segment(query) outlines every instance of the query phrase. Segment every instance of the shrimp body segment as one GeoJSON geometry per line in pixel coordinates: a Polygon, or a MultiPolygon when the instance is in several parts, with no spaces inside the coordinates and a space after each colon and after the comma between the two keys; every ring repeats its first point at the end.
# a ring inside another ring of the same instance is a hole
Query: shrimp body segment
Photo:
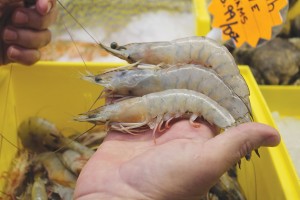
{"type": "Polygon", "coordinates": [[[191,90],[183,89],[171,89],[165,91],[148,94],[141,97],[135,97],[100,107],[96,109],[80,115],[80,116],[74,119],[80,121],[87,121],[96,124],[107,124],[111,129],[126,132],[130,132],[146,125],[155,130],[162,125],[163,121],[168,121],[174,118],[188,115],[192,124],[196,118],[201,116],[210,123],[222,128],[226,128],[234,125],[235,121],[234,119],[228,111],[213,100],[203,94],[191,90]]]}
{"type": "Polygon", "coordinates": [[[122,46],[119,46],[115,43],[111,45],[112,48],[106,46],[102,44],[99,44],[101,47],[110,53],[130,63],[138,62],[157,65],[162,63],[167,64],[199,64],[211,68],[217,72],[217,73],[224,81],[236,94],[244,100],[250,110],[251,110],[250,103],[248,98],[250,94],[249,89],[237,66],[233,57],[226,47],[219,44],[213,40],[208,38],[194,36],[192,37],[183,38],[170,41],[142,43],[133,43],[122,46]]]}
{"type": "Polygon", "coordinates": [[[122,70],[120,71],[116,70],[93,76],[86,76],[85,79],[97,84],[99,84],[105,87],[107,94],[126,96],[141,96],[155,92],[171,89],[184,89],[193,90],[202,93],[215,101],[229,111],[235,120],[251,121],[248,115],[249,113],[247,107],[240,97],[237,96],[224,82],[216,73],[214,70],[199,65],[187,64],[186,65],[180,66],[175,65],[168,68],[159,70],[143,69],[134,68],[129,70],[122,70]]]}

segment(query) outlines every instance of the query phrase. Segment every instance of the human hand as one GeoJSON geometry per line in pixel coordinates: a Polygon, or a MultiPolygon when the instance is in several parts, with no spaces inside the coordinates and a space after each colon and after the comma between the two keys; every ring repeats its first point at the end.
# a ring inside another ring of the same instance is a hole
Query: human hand
{"type": "Polygon", "coordinates": [[[0,14],[2,11],[2,16],[0,16],[1,23],[0,26],[0,32],[1,36],[0,45],[0,65],[5,64],[12,62],[18,62],[24,64],[29,65],[33,64],[39,60],[41,55],[40,56],[39,48],[43,47],[49,43],[51,39],[51,33],[48,29],[49,26],[55,22],[57,15],[56,0],[36,0],[35,6],[27,8],[20,4],[6,5],[0,8],[0,14]]]}
{"type": "Polygon", "coordinates": [[[277,131],[269,126],[257,123],[247,123],[228,129],[223,134],[216,135],[214,130],[206,124],[201,124],[200,128],[195,128],[190,125],[188,121],[184,120],[176,123],[167,131],[156,138],[156,144],[153,143],[152,131],[148,131],[137,136],[118,132],[110,132],[105,140],[83,169],[77,181],[74,197],[78,200],[111,199],[150,199],[161,200],[170,199],[174,200],[181,199],[196,199],[205,194],[218,180],[222,174],[223,174],[249,152],[261,146],[274,146],[278,145],[280,141],[280,137],[277,131]]]}

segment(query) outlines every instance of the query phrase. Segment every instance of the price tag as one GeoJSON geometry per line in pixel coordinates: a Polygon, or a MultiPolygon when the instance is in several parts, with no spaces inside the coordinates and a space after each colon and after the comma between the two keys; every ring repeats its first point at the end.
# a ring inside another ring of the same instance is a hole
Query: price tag
{"type": "Polygon", "coordinates": [[[288,5],[288,0],[212,0],[208,8],[209,12],[213,15],[212,27],[222,29],[222,39],[225,41],[231,39],[235,42],[236,46],[239,47],[245,43],[247,43],[253,47],[257,45],[260,38],[262,39],[269,40],[272,38],[272,27],[280,25],[283,23],[283,19],[280,13],[280,11],[288,5]]]}

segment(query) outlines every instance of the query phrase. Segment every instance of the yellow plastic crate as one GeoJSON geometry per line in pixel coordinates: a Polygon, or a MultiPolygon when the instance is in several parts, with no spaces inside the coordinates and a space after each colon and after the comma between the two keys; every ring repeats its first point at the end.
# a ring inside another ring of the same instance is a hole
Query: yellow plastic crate
{"type": "Polygon", "coordinates": [[[211,27],[211,23],[210,16],[207,9],[207,1],[205,0],[193,0],[193,4],[195,19],[195,27],[196,35],[199,36],[204,36],[210,31],[211,27]]]}
{"type": "Polygon", "coordinates": [[[288,14],[288,19],[293,19],[297,16],[300,15],[300,1],[298,0],[295,4],[290,10],[288,14]]]}
{"type": "MultiPolygon", "coordinates": [[[[58,128],[63,129],[71,128],[82,132],[92,126],[91,124],[75,122],[71,119],[78,114],[87,111],[99,94],[102,88],[80,79],[80,73],[85,73],[86,69],[95,73],[113,67],[120,65],[115,63],[88,63],[86,68],[82,63],[40,62],[30,68],[15,64],[0,68],[0,132],[11,142],[15,144],[19,144],[16,134],[17,127],[21,121],[31,116],[37,116],[44,117],[57,124],[58,128]]],[[[248,200],[257,200],[276,199],[280,200],[287,199],[300,199],[300,191],[294,168],[290,163],[289,157],[283,144],[281,144],[277,147],[273,148],[260,148],[261,159],[254,155],[250,163],[243,159],[241,169],[238,171],[239,180],[248,200]]],[[[241,72],[248,84],[251,92],[250,98],[254,117],[256,121],[275,126],[265,101],[248,67],[240,67],[241,72]]],[[[1,145],[0,164],[0,174],[7,170],[12,159],[17,150],[10,144],[2,139],[1,145]]],[[[103,104],[103,102],[98,102],[98,105],[103,104]]],[[[1,186],[4,183],[2,178],[1,186]]]]}
{"type": "MultiPolygon", "coordinates": [[[[267,102],[268,106],[272,112],[277,112],[283,117],[294,117],[300,119],[300,108],[299,104],[300,96],[300,86],[259,86],[262,93],[264,97],[267,102]]],[[[300,177],[298,177],[299,182],[300,184],[300,177]]]]}
{"type": "Polygon", "coordinates": [[[261,85],[259,87],[263,95],[266,100],[269,107],[271,111],[278,111],[281,115],[285,116],[289,116],[296,117],[300,119],[300,108],[299,104],[300,96],[300,86],[265,86],[261,85]]]}

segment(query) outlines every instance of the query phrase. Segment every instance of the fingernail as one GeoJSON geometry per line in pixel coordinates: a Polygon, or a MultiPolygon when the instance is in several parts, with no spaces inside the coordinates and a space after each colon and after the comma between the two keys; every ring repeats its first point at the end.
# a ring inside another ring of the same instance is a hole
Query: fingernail
{"type": "Polygon", "coordinates": [[[13,47],[10,47],[8,50],[7,55],[10,60],[16,61],[18,57],[19,57],[21,53],[20,50],[13,47]]]}
{"type": "Polygon", "coordinates": [[[16,32],[10,29],[6,28],[4,31],[4,35],[3,37],[4,41],[12,41],[17,40],[17,39],[18,36],[16,32]]]}
{"type": "Polygon", "coordinates": [[[52,7],[52,2],[49,1],[48,4],[47,12],[48,14],[51,9],[52,7]]]}
{"type": "Polygon", "coordinates": [[[14,17],[13,22],[17,24],[25,24],[29,22],[29,18],[28,18],[27,14],[21,11],[17,11],[14,17]]]}
{"type": "Polygon", "coordinates": [[[273,135],[268,137],[263,141],[263,145],[271,146],[275,146],[279,144],[281,140],[279,133],[278,135],[273,135]]]}

